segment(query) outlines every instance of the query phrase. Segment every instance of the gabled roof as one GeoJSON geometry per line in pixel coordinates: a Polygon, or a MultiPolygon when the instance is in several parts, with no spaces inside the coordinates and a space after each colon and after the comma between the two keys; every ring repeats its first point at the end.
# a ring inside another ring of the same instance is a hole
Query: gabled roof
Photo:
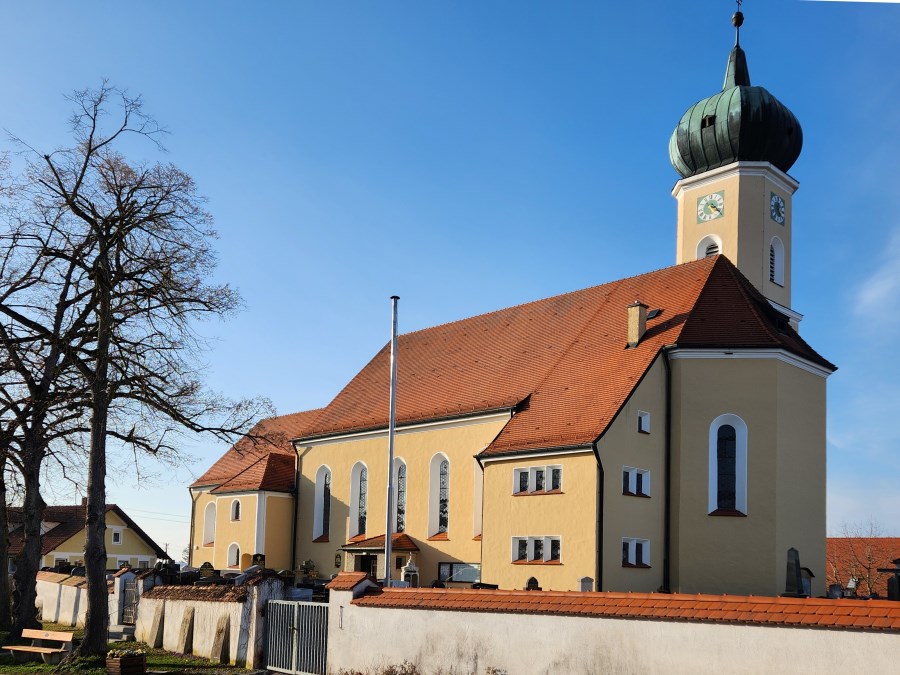
{"type": "Polygon", "coordinates": [[[293,489],[294,477],[293,464],[295,453],[290,441],[294,437],[299,436],[321,411],[316,409],[265,419],[256,424],[247,435],[236,443],[202,475],[190,487],[222,486],[234,480],[242,487],[220,491],[230,491],[254,489],[265,489],[277,491],[289,491],[293,489]],[[289,482],[286,475],[286,462],[282,459],[273,462],[265,461],[274,456],[288,456],[291,464],[289,482]],[[239,477],[244,473],[248,474],[243,478],[239,477]]]}
{"type": "MultiPolygon", "coordinates": [[[[44,511],[43,523],[58,523],[43,534],[41,540],[41,555],[46,555],[57,549],[69,539],[83,530],[86,526],[86,505],[47,506],[44,511]]],[[[159,546],[116,504],[106,504],[105,513],[113,512],[150,547],[154,549],[157,559],[171,559],[169,555],[159,546]]],[[[9,534],[9,555],[16,555],[21,551],[24,544],[24,526],[19,524],[9,534]]],[[[11,523],[22,523],[22,507],[7,507],[8,516],[11,523]]]]}
{"type": "MultiPolygon", "coordinates": [[[[342,547],[342,550],[384,550],[385,546],[385,536],[384,534],[369,538],[360,540],[351,539],[349,543],[342,547]]],[[[407,552],[420,550],[413,540],[405,533],[392,533],[392,550],[396,552],[403,551],[407,552]]]]}
{"type": "Polygon", "coordinates": [[[264,490],[280,492],[292,492],[295,481],[295,460],[293,455],[281,454],[275,452],[259,459],[232,478],[210,491],[216,494],[257,490],[264,490]]]}
{"type": "MultiPolygon", "coordinates": [[[[589,445],[601,436],[664,345],[703,348],[720,347],[782,349],[833,371],[834,367],[810,348],[726,257],[716,256],[399,336],[398,344],[397,423],[404,424],[510,408],[517,412],[482,455],[490,455],[546,448],[589,445]],[[638,347],[626,350],[627,306],[637,300],[662,311],[649,325],[638,347]]],[[[308,439],[387,426],[390,347],[388,343],[302,433],[308,439]]]]}

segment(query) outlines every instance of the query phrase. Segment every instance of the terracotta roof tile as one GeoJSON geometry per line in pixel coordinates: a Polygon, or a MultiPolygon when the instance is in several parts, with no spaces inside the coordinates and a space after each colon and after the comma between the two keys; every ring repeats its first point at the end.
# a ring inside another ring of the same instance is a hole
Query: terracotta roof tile
{"type": "Polygon", "coordinates": [[[193,600],[227,602],[245,602],[247,595],[247,590],[245,586],[238,586],[231,584],[223,585],[189,586],[176,586],[166,585],[156,586],[144,592],[142,598],[173,600],[193,600]]]}
{"type": "MultiPolygon", "coordinates": [[[[380,535],[360,540],[351,539],[349,543],[344,546],[342,550],[374,549],[383,550],[385,545],[385,535],[380,535]]],[[[398,552],[420,551],[420,549],[410,537],[405,533],[394,533],[392,536],[392,550],[398,552]]]]}
{"type": "MultiPolygon", "coordinates": [[[[900,603],[877,600],[833,600],[821,598],[763,598],[759,597],[645,594],[595,593],[450,589],[388,589],[354,600],[354,604],[366,607],[380,607],[548,614],[695,621],[765,625],[781,625],[836,626],[861,630],[900,631],[900,603]],[[849,610],[844,615],[838,610],[849,610]]],[[[357,572],[354,583],[340,582],[351,588],[366,575],[357,572]]]]}
{"type": "Polygon", "coordinates": [[[879,568],[886,569],[895,567],[892,561],[900,557],[900,537],[829,537],[826,541],[826,566],[827,574],[826,583],[829,585],[837,583],[845,587],[851,577],[858,578],[857,593],[863,595],[876,594],[880,597],[887,597],[887,583],[890,573],[877,572],[879,568]]]}
{"type": "MultiPolygon", "coordinates": [[[[320,414],[321,410],[316,409],[265,419],[256,424],[247,435],[236,443],[190,486],[195,487],[220,485],[234,478],[264,458],[272,454],[294,457],[295,453],[291,444],[291,439],[301,435],[306,427],[320,414]]],[[[293,473],[290,484],[293,485],[293,473]]]]}
{"type": "Polygon", "coordinates": [[[325,586],[329,589],[341,591],[349,591],[356,587],[361,582],[368,578],[367,574],[363,572],[341,572],[325,586]]]}
{"type": "MultiPolygon", "coordinates": [[[[778,324],[780,316],[724,256],[717,256],[399,336],[398,348],[397,420],[399,424],[515,407],[515,415],[483,453],[489,455],[553,447],[586,445],[599,438],[663,346],[782,348],[827,367],[831,367],[789,328],[778,324]],[[636,298],[662,313],[648,323],[648,329],[637,348],[626,349],[627,308],[636,298]]],[[[304,431],[305,439],[387,426],[389,363],[389,345],[385,345],[304,431]]]]}

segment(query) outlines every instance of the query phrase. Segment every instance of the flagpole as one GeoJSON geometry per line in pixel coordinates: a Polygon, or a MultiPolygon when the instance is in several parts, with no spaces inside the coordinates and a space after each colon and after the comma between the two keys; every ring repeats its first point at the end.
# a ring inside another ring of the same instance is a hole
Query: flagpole
{"type": "Polygon", "coordinates": [[[396,397],[397,369],[397,343],[398,327],[397,312],[399,296],[391,296],[392,310],[392,330],[391,334],[389,420],[388,447],[388,471],[386,511],[385,548],[385,564],[384,587],[388,589],[391,585],[391,558],[393,523],[393,475],[396,397]]]}

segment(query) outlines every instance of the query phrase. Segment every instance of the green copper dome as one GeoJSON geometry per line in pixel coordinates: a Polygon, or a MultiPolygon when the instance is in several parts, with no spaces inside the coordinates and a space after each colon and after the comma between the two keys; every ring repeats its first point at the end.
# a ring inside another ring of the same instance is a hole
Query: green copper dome
{"type": "Polygon", "coordinates": [[[799,123],[791,111],[765,89],[758,86],[751,86],[745,53],[737,43],[730,54],[722,91],[695,104],[685,112],[669,141],[669,155],[672,165],[682,177],[688,177],[738,161],[764,161],[769,162],[786,173],[799,156],[802,146],[802,131],[799,123]]]}

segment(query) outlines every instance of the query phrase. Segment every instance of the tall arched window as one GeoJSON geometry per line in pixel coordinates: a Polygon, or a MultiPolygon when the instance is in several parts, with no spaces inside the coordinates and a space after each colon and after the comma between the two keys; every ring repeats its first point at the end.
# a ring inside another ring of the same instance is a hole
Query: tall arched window
{"type": "Polygon", "coordinates": [[[241,517],[241,506],[239,500],[235,499],[232,503],[231,510],[231,521],[239,521],[241,517]]]}
{"type": "Polygon", "coordinates": [[[215,502],[209,502],[205,508],[204,515],[203,544],[210,544],[214,543],[215,537],[216,506],[215,502]]]}
{"type": "Polygon", "coordinates": [[[331,487],[332,476],[331,471],[327,466],[323,465],[318,470],[316,476],[313,526],[313,540],[327,541],[330,533],[331,487]]]}
{"type": "Polygon", "coordinates": [[[241,555],[239,546],[235,543],[231,543],[229,547],[227,553],[227,566],[237,568],[240,566],[240,557],[241,555]]]}
{"type": "Polygon", "coordinates": [[[450,492],[449,461],[443,453],[438,453],[432,457],[430,471],[429,510],[429,536],[444,535],[448,532],[449,520],[449,502],[450,492]]]}
{"type": "Polygon", "coordinates": [[[778,236],[772,238],[769,250],[769,280],[772,282],[782,286],[784,285],[784,270],[785,262],[784,245],[778,236]]]}
{"type": "Polygon", "coordinates": [[[366,465],[359,461],[353,468],[351,472],[350,528],[350,536],[352,537],[366,533],[367,509],[368,477],[366,465]]]}
{"type": "Polygon", "coordinates": [[[708,507],[711,514],[747,514],[747,426],[741,418],[733,414],[723,414],[716,418],[710,426],[709,437],[709,478],[708,507]]]}
{"type": "Polygon", "coordinates": [[[401,459],[394,459],[394,477],[395,493],[394,497],[395,519],[394,527],[396,532],[405,532],[406,505],[407,501],[407,467],[405,462],[401,459]]]}
{"type": "Polygon", "coordinates": [[[716,235],[708,235],[701,239],[697,246],[696,254],[696,258],[699,259],[716,255],[720,253],[722,249],[722,240],[716,235]]]}

